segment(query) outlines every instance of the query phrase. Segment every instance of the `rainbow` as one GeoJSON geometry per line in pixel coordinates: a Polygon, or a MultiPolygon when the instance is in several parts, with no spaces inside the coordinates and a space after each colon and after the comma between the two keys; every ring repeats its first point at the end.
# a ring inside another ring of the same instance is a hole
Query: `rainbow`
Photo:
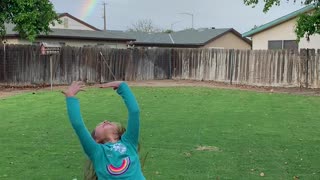
{"type": "Polygon", "coordinates": [[[81,15],[80,15],[83,20],[87,20],[87,18],[91,15],[95,8],[97,4],[97,1],[99,0],[84,0],[84,4],[83,7],[81,11],[81,15]]]}
{"type": "Polygon", "coordinates": [[[110,174],[115,176],[123,174],[127,171],[130,165],[130,158],[128,157],[126,158],[122,161],[122,162],[121,166],[117,167],[115,167],[112,165],[107,166],[107,169],[110,174]]]}

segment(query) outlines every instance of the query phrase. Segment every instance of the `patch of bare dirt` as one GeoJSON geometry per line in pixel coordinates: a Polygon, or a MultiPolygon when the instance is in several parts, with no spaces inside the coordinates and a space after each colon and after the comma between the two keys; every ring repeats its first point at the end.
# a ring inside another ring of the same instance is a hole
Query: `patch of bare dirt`
{"type": "Polygon", "coordinates": [[[198,151],[209,151],[220,152],[221,151],[218,147],[212,146],[199,146],[195,149],[198,151]]]}
{"type": "Polygon", "coordinates": [[[26,90],[16,90],[12,88],[0,88],[0,99],[3,98],[10,96],[12,96],[20,93],[27,92],[26,90]]]}
{"type": "Polygon", "coordinates": [[[129,84],[135,86],[166,87],[177,87],[181,86],[198,87],[204,87],[220,89],[235,89],[242,90],[259,92],[274,93],[282,93],[295,94],[302,95],[319,96],[320,94],[320,89],[310,89],[294,87],[262,87],[258,86],[238,85],[234,84],[232,85],[224,83],[214,82],[208,81],[204,81],[182,80],[159,80],[157,81],[141,81],[129,82],[129,84]]]}
{"type": "MultiPolygon", "coordinates": [[[[17,87],[5,86],[0,86],[0,99],[2,99],[6,97],[12,96],[23,93],[36,93],[42,91],[50,91],[51,89],[50,87],[46,86],[21,86],[17,87]]],[[[57,86],[53,87],[53,90],[62,90],[66,88],[66,86],[57,86]]]]}
{"type": "MultiPolygon", "coordinates": [[[[148,81],[131,81],[127,83],[131,86],[156,87],[202,87],[221,89],[235,89],[248,91],[252,91],[266,93],[284,93],[301,95],[314,96],[320,96],[320,89],[311,89],[292,87],[288,88],[278,87],[260,87],[256,86],[238,85],[232,85],[224,83],[213,82],[209,81],[204,81],[182,80],[152,80],[148,81]]],[[[0,99],[17,94],[29,92],[47,91],[51,90],[49,86],[24,86],[16,87],[4,86],[0,86],[0,99]]],[[[54,86],[52,90],[61,90],[66,89],[66,86],[54,86]]],[[[95,85],[91,85],[87,88],[95,88],[100,86],[97,84],[95,85]]]]}

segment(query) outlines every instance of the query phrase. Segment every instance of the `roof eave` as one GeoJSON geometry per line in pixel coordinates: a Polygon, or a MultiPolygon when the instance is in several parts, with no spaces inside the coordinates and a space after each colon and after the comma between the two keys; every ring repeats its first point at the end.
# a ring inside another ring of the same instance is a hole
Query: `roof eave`
{"type": "Polygon", "coordinates": [[[275,26],[288,21],[295,18],[299,15],[307,12],[310,11],[316,7],[314,5],[310,5],[298,10],[293,12],[287,15],[281,17],[277,19],[263,25],[254,29],[249,31],[242,34],[243,37],[251,37],[253,35],[261,32],[271,28],[275,26]]]}
{"type": "Polygon", "coordinates": [[[214,41],[219,38],[225,35],[230,32],[237,36],[238,37],[243,40],[250,45],[252,45],[252,41],[244,37],[242,37],[242,36],[239,32],[232,28],[231,28],[226,31],[211,39],[204,43],[205,44],[207,44],[214,41]]]}
{"type": "MultiPolygon", "coordinates": [[[[122,41],[126,42],[131,41],[135,41],[135,39],[130,39],[114,38],[105,38],[93,37],[89,37],[73,36],[67,36],[51,35],[40,35],[36,37],[39,38],[52,38],[69,39],[73,39],[90,40],[98,40],[102,41],[100,40],[113,41],[122,41]]],[[[18,38],[21,37],[17,34],[8,34],[4,36],[7,37],[14,38],[14,37],[18,38]]]]}
{"type": "Polygon", "coordinates": [[[58,13],[58,17],[60,18],[64,16],[66,16],[84,25],[96,31],[103,31],[87,23],[86,22],[79,19],[75,17],[68,13],[58,13]]]}
{"type": "Polygon", "coordinates": [[[179,44],[173,43],[175,44],[171,43],[158,43],[142,42],[133,42],[134,45],[147,46],[151,46],[166,47],[199,47],[205,45],[201,43],[202,44],[179,44]]]}
{"type": "Polygon", "coordinates": [[[73,39],[90,40],[100,40],[117,41],[125,41],[125,42],[129,41],[133,41],[136,39],[130,39],[114,38],[105,38],[93,37],[89,37],[73,36],[67,36],[51,35],[47,36],[45,35],[41,35],[37,37],[40,38],[58,38],[69,39],[73,39]]]}

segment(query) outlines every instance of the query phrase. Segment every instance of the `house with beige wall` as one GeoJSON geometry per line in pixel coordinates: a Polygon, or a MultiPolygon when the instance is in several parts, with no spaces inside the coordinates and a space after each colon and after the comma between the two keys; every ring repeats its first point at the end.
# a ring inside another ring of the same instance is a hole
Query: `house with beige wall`
{"type": "Polygon", "coordinates": [[[204,44],[203,48],[214,48],[233,49],[251,49],[251,42],[249,39],[245,38],[241,38],[241,34],[233,29],[230,29],[223,33],[222,34],[217,36],[204,44]]]}
{"type": "Polygon", "coordinates": [[[125,34],[113,33],[110,31],[102,31],[87,23],[67,13],[62,13],[64,14],[59,14],[59,17],[62,22],[61,24],[55,23],[55,26],[51,26],[52,31],[48,35],[44,34],[38,35],[35,41],[31,42],[25,39],[21,38],[17,32],[13,31],[14,24],[6,24],[6,35],[4,41],[7,44],[23,44],[30,45],[32,44],[37,45],[43,42],[58,44],[62,45],[78,47],[91,46],[105,47],[114,48],[118,48],[122,49],[127,48],[128,42],[136,40],[126,36],[125,34]]]}
{"type": "Polygon", "coordinates": [[[217,29],[215,28],[202,28],[198,29],[189,29],[171,33],[154,33],[132,32],[125,33],[132,38],[136,39],[136,41],[132,42],[132,46],[139,47],[143,47],[154,48],[158,47],[167,48],[205,48],[228,49],[251,49],[251,42],[249,39],[245,38],[238,32],[232,28],[217,29]]]}
{"type": "MultiPolygon", "coordinates": [[[[124,35],[117,34],[107,31],[80,30],[70,29],[59,29],[53,28],[51,32],[47,35],[43,34],[38,35],[38,36],[34,42],[27,41],[26,39],[21,38],[17,32],[12,31],[8,31],[9,28],[7,28],[7,32],[5,39],[6,44],[15,44],[38,45],[42,42],[52,43],[56,44],[60,44],[62,46],[72,46],[77,47],[92,46],[105,47],[114,48],[118,48],[122,49],[127,47],[128,42],[136,40],[131,38],[124,35]]],[[[7,25],[7,27],[13,26],[11,28],[12,29],[14,25],[7,25]]]]}
{"type": "Polygon", "coordinates": [[[270,49],[296,49],[296,50],[304,48],[309,48],[320,49],[320,35],[315,35],[311,36],[308,42],[306,38],[302,38],[299,43],[295,40],[297,39],[294,30],[296,26],[296,22],[299,15],[310,12],[314,9],[314,6],[310,5],[275,20],[263,25],[249,31],[243,34],[243,37],[251,37],[252,43],[252,49],[255,50],[263,49],[261,50],[270,49]]]}

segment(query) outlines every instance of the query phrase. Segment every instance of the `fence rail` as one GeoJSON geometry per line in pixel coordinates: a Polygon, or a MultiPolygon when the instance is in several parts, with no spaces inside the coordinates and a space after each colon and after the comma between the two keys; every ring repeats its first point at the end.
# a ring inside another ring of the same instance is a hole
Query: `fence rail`
{"type": "MultiPolygon", "coordinates": [[[[212,81],[223,82],[233,84],[240,84],[260,86],[270,86],[320,88],[320,50],[310,49],[303,49],[299,51],[281,50],[248,50],[204,49],[122,49],[63,47],[59,55],[53,55],[53,82],[55,85],[68,84],[75,80],[84,81],[90,83],[101,83],[113,80],[126,80],[130,81],[139,80],[179,79],[212,81]]],[[[50,84],[50,77],[49,56],[40,56],[40,50],[37,46],[19,45],[0,46],[0,83],[3,85],[19,85],[50,84]]]]}

